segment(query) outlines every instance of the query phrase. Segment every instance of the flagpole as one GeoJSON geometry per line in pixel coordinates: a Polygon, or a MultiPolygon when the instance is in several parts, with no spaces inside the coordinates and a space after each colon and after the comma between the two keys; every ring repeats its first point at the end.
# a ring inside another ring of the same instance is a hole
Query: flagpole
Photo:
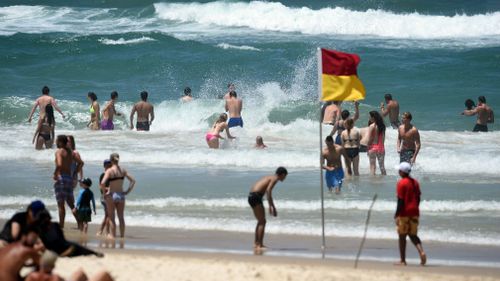
{"type": "Polygon", "coordinates": [[[320,172],[320,184],[321,206],[321,213],[322,235],[322,247],[321,245],[322,256],[323,260],[325,257],[326,244],[325,237],[325,226],[324,203],[324,191],[323,172],[322,165],[323,167],[322,154],[322,138],[323,140],[322,133],[322,105],[321,103],[322,85],[321,79],[322,75],[322,64],[321,49],[317,47],[318,67],[318,96],[320,101],[319,103],[320,107],[319,122],[319,148],[320,152],[319,157],[320,166],[319,164],[320,172]]]}

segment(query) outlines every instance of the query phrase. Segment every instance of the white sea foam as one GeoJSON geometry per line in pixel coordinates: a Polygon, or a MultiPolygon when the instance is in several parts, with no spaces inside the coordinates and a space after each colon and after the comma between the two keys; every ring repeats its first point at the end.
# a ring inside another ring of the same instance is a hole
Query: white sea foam
{"type": "Polygon", "coordinates": [[[242,46],[227,44],[229,43],[219,43],[221,44],[217,44],[217,47],[224,49],[232,49],[250,51],[261,51],[260,49],[250,46],[242,45],[242,46]]]}
{"type": "Polygon", "coordinates": [[[418,13],[400,14],[382,10],[354,11],[338,7],[315,10],[306,7],[298,8],[288,7],[278,2],[253,1],[249,2],[236,2],[216,1],[205,3],[158,3],[154,5],[157,15],[163,19],[185,22],[194,22],[209,25],[215,25],[227,27],[247,27],[258,30],[285,32],[298,32],[306,34],[326,34],[365,35],[400,38],[419,38],[424,39],[496,36],[500,35],[500,12],[475,15],[458,15],[452,16],[430,15],[422,15],[418,13]]]}
{"type": "Polygon", "coordinates": [[[157,41],[154,39],[149,37],[143,36],[139,38],[129,39],[120,38],[115,40],[106,38],[102,38],[98,40],[101,43],[105,45],[123,45],[136,44],[153,41],[157,41]]]}

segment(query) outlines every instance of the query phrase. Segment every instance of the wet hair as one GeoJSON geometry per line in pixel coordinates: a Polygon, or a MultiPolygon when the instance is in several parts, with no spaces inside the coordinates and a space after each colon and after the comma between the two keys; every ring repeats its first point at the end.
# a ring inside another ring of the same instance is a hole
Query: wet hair
{"type": "Polygon", "coordinates": [[[97,97],[95,93],[94,92],[90,92],[89,91],[88,96],[92,101],[96,101],[97,99],[97,97]]]}
{"type": "Polygon", "coordinates": [[[77,149],[74,147],[76,147],[75,140],[73,135],[67,135],[68,140],[71,144],[71,149],[73,150],[77,149]]]}
{"type": "Polygon", "coordinates": [[[119,160],[119,158],[120,158],[118,153],[112,153],[110,156],[109,160],[110,158],[110,161],[114,164],[118,164],[119,160]]]}
{"type": "Polygon", "coordinates": [[[385,96],[384,96],[386,100],[392,100],[392,95],[390,94],[385,94],[385,96]]]}
{"type": "Polygon", "coordinates": [[[45,108],[45,115],[49,124],[49,126],[53,126],[51,125],[55,124],[54,112],[53,108],[49,103],[45,108]]]}
{"type": "Polygon", "coordinates": [[[228,83],[227,88],[230,88],[232,85],[234,88],[234,84],[232,83],[228,83]]]}
{"type": "Polygon", "coordinates": [[[325,139],[325,142],[332,142],[333,144],[333,137],[329,135],[329,137],[328,135],[325,139]]]}
{"type": "Polygon", "coordinates": [[[146,101],[148,97],[148,95],[147,91],[142,91],[140,94],[141,99],[144,101],[146,101]]]}
{"type": "Polygon", "coordinates": [[[235,91],[231,91],[229,94],[230,97],[237,97],[237,93],[235,91]]]}
{"type": "Polygon", "coordinates": [[[278,167],[275,173],[277,175],[286,175],[288,174],[288,170],[287,172],[286,168],[279,166],[281,167],[278,167]]]}
{"type": "Polygon", "coordinates": [[[263,138],[261,136],[257,136],[256,139],[256,143],[260,143],[259,144],[263,143],[263,138]]]}
{"type": "Polygon", "coordinates": [[[410,112],[405,112],[401,115],[404,117],[410,120],[411,121],[412,120],[412,116],[410,112]]]}
{"type": "Polygon", "coordinates": [[[112,91],[110,95],[111,99],[115,99],[119,96],[118,95],[117,91],[112,91]]]}
{"type": "Polygon", "coordinates": [[[190,87],[186,87],[184,90],[184,94],[187,96],[189,96],[191,93],[191,88],[190,87]]]}
{"type": "MultiPolygon", "coordinates": [[[[348,127],[352,128],[354,125],[354,120],[349,118],[349,120],[348,118],[345,122],[345,127],[348,128],[348,127]]],[[[351,129],[348,129],[348,133],[350,130],[351,129]]]]}
{"type": "Polygon", "coordinates": [[[50,90],[48,86],[44,86],[42,89],[42,94],[47,95],[49,95],[50,90]]]}
{"type": "Polygon", "coordinates": [[[227,114],[225,113],[221,113],[219,116],[218,121],[217,119],[217,123],[221,122],[225,122],[227,119],[227,114]]]}
{"type": "Polygon", "coordinates": [[[346,120],[350,115],[350,112],[348,110],[344,110],[341,112],[341,116],[342,120],[346,120]]]}
{"type": "MultiPolygon", "coordinates": [[[[58,135],[56,139],[56,144],[61,144],[61,148],[66,148],[68,141],[68,137],[65,135],[58,135]]],[[[58,147],[59,149],[59,146],[58,147]]]]}
{"type": "Polygon", "coordinates": [[[382,117],[381,116],[379,112],[375,111],[370,111],[369,114],[373,119],[374,117],[375,123],[377,127],[378,132],[382,132],[385,133],[386,127],[382,117]]]}
{"type": "Polygon", "coordinates": [[[485,96],[479,96],[478,99],[478,101],[482,103],[486,103],[486,100],[485,96]]]}
{"type": "Polygon", "coordinates": [[[470,110],[474,108],[475,106],[475,104],[473,100],[469,99],[465,100],[464,104],[467,110],[470,110]]]}

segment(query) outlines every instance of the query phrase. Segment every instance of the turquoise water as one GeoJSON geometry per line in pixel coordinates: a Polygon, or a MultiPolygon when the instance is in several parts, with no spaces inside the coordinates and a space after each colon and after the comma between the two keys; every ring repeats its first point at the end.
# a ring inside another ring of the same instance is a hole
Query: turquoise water
{"type": "MultiPolygon", "coordinates": [[[[36,125],[26,123],[29,110],[44,85],[48,85],[67,118],[56,117],[58,133],[75,134],[78,149],[86,163],[85,174],[97,180],[100,162],[112,152],[118,151],[125,166],[138,177],[138,187],[128,200],[129,224],[188,229],[210,229],[245,232],[252,232],[252,217],[243,199],[253,181],[281,165],[288,167],[291,175],[276,195],[281,220],[273,220],[269,230],[274,233],[319,235],[318,201],[319,195],[318,155],[317,48],[322,47],[360,54],[361,60],[358,72],[367,90],[366,100],[362,101],[359,128],[365,125],[369,110],[377,110],[385,92],[390,92],[401,103],[401,111],[411,111],[422,136],[422,149],[413,172],[423,185],[423,239],[443,243],[498,246],[500,207],[499,195],[500,136],[498,124],[491,124],[489,134],[469,133],[475,122],[474,118],[461,116],[464,99],[485,95],[489,105],[498,111],[500,103],[500,3],[496,1],[437,3],[433,1],[284,1],[280,2],[206,1],[197,2],[93,1],[41,1],[37,6],[17,1],[3,1],[0,11],[0,128],[4,134],[0,142],[1,218],[7,218],[35,196],[45,200],[54,211],[50,175],[53,165],[53,150],[34,152],[31,140],[36,125]],[[119,92],[118,110],[128,114],[140,91],[147,90],[157,114],[149,134],[127,130],[127,120],[118,118],[115,132],[90,132],[84,127],[89,120],[86,93],[94,90],[102,106],[114,89],[119,92]],[[224,143],[221,151],[209,151],[203,138],[214,117],[223,110],[223,102],[217,98],[224,93],[228,82],[234,82],[239,96],[243,97],[245,128],[233,130],[238,140],[224,143]],[[185,86],[192,87],[195,101],[182,105],[178,100],[185,86]],[[256,135],[262,135],[269,150],[256,152],[252,147],[256,135]],[[24,177],[27,169],[32,177],[24,177]]],[[[366,212],[373,194],[379,193],[369,237],[387,239],[394,238],[392,215],[395,205],[393,195],[397,176],[392,167],[400,161],[396,151],[396,131],[388,130],[386,142],[388,177],[369,177],[366,155],[361,156],[361,180],[346,181],[342,197],[327,196],[327,234],[348,237],[360,237],[366,212]]],[[[352,104],[343,105],[352,110],[352,104]]]]}

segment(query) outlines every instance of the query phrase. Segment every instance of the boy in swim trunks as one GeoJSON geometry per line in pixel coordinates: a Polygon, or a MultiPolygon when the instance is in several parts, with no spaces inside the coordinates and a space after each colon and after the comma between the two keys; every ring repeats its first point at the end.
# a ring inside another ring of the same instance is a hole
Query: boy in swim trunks
{"type": "Polygon", "coordinates": [[[323,149],[322,154],[322,163],[326,163],[322,168],[326,170],[325,177],[328,189],[331,193],[335,190],[336,195],[340,193],[344,175],[341,158],[341,154],[342,156],[347,157],[345,150],[342,146],[334,144],[333,137],[328,135],[325,140],[325,143],[327,147],[323,149]]]}
{"type": "Polygon", "coordinates": [[[115,107],[115,103],[118,97],[118,93],[114,90],[109,97],[111,98],[105,106],[102,112],[103,120],[102,118],[101,125],[101,130],[114,130],[114,126],[113,119],[114,115],[121,116],[122,114],[116,111],[115,107]]]}
{"type": "Polygon", "coordinates": [[[91,202],[94,211],[94,215],[96,214],[94,194],[90,189],[92,182],[89,178],[84,178],[80,183],[81,189],[77,198],[76,204],[76,208],[73,209],[73,213],[75,213],[78,219],[78,227],[80,231],[86,234],[88,229],[88,224],[91,220],[91,202]]]}
{"type": "Polygon", "coordinates": [[[409,236],[419,253],[421,260],[421,265],[425,265],[426,261],[426,255],[423,249],[421,241],[417,235],[419,220],[419,206],[421,194],[418,181],[410,177],[411,167],[410,163],[406,162],[401,162],[398,167],[398,171],[401,179],[397,184],[397,208],[394,217],[399,237],[400,262],[396,265],[406,265],[406,236],[409,236]]]}
{"type": "Polygon", "coordinates": [[[230,117],[228,122],[228,126],[229,128],[238,126],[243,127],[243,121],[241,117],[242,105],[242,101],[239,97],[238,99],[235,91],[231,91],[229,94],[229,98],[227,100],[226,98],[225,110],[228,111],[230,117]]]}
{"type": "Polygon", "coordinates": [[[257,220],[257,224],[255,232],[254,248],[257,250],[264,249],[266,248],[263,243],[265,227],[266,223],[265,212],[262,199],[264,195],[267,195],[267,198],[269,206],[269,213],[276,217],[277,215],[277,211],[274,205],[272,194],[272,190],[278,181],[284,181],[288,173],[284,167],[279,167],[276,171],[274,175],[265,176],[258,180],[251,189],[248,198],[248,202],[252,209],[255,217],[257,220]]]}

